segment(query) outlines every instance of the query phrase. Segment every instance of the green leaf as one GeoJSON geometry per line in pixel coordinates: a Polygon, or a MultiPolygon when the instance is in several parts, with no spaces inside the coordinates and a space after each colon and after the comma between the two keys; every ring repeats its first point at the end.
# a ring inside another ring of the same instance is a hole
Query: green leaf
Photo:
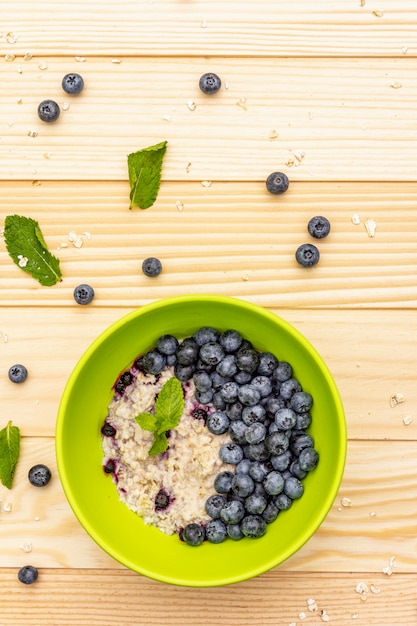
{"type": "Polygon", "coordinates": [[[149,456],[154,456],[163,452],[168,448],[168,441],[165,433],[155,433],[153,443],[149,451],[149,456]]]}
{"type": "Polygon", "coordinates": [[[12,422],[10,420],[6,427],[0,431],[0,480],[5,487],[11,490],[14,475],[19,456],[20,448],[20,431],[18,427],[12,426],[12,422]]]}
{"type": "Polygon", "coordinates": [[[48,251],[47,247],[38,223],[31,218],[17,215],[10,215],[5,218],[4,236],[7,250],[14,262],[24,271],[30,274],[44,286],[52,286],[62,279],[59,260],[48,251]]]}
{"type": "Polygon", "coordinates": [[[138,424],[145,430],[152,431],[152,432],[157,430],[157,426],[156,415],[149,413],[142,413],[137,415],[135,419],[138,424]]]}
{"type": "Polygon", "coordinates": [[[128,170],[130,186],[130,209],[136,206],[142,209],[146,209],[153,205],[157,197],[160,185],[162,165],[163,158],[166,151],[167,141],[162,142],[148,147],[128,155],[128,170]]]}
{"type": "Polygon", "coordinates": [[[184,395],[181,383],[177,378],[174,377],[167,380],[159,393],[155,407],[155,411],[158,427],[158,433],[161,433],[177,426],[183,412],[184,406],[184,395]]]}

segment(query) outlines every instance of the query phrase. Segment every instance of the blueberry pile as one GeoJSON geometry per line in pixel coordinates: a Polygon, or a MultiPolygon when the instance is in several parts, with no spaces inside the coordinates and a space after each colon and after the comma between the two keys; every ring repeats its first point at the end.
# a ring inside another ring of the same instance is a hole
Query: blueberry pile
{"type": "Polygon", "coordinates": [[[210,327],[204,327],[181,341],[169,334],[159,338],[155,347],[141,356],[140,365],[144,371],[157,375],[167,366],[173,366],[175,375],[181,381],[193,380],[195,387],[195,397],[199,405],[191,414],[197,419],[204,419],[208,430],[215,435],[228,433],[230,440],[219,448],[219,455],[223,462],[232,466],[232,470],[222,471],[214,480],[214,492],[206,502],[205,508],[210,521],[206,524],[189,523],[180,533],[180,539],[195,547],[205,540],[214,543],[221,543],[228,537],[236,540],[262,537],[266,532],[267,526],[277,518],[280,512],[289,509],[293,502],[302,496],[304,490],[302,479],[317,466],[318,458],[313,439],[307,432],[311,419],[312,396],[302,389],[300,382],[294,377],[291,365],[287,362],[278,360],[272,353],[259,351],[236,330],[219,331],[210,327]]]}

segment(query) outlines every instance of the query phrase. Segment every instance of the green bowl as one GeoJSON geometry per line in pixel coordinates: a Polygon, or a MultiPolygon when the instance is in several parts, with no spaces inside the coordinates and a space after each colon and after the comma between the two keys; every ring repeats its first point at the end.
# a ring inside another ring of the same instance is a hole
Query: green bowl
{"type": "Polygon", "coordinates": [[[168,298],[142,307],[128,314],[112,325],[95,340],[78,362],[67,383],[59,407],[56,430],[56,452],[59,473],[66,496],[80,523],[98,545],[123,565],[152,579],[183,586],[204,587],[223,585],[252,578],[280,564],[301,548],[320,526],[334,502],[343,474],[346,452],[346,428],[343,407],[337,388],[327,367],[312,345],[290,324],[266,309],[235,298],[206,295],[168,298]],[[112,396],[112,386],[119,375],[139,355],[154,345],[159,336],[167,333],[184,338],[207,324],[223,331],[230,328],[238,330],[259,350],[271,351],[281,360],[289,361],[304,390],[310,392],[314,398],[312,413],[313,421],[309,430],[320,457],[318,467],[304,479],[305,494],[270,525],[265,536],[258,539],[229,540],[217,545],[204,542],[200,547],[189,547],[176,536],[167,536],[154,527],[145,525],[141,518],[120,501],[113,481],[103,472],[100,430],[107,413],[107,406],[112,396]]]}

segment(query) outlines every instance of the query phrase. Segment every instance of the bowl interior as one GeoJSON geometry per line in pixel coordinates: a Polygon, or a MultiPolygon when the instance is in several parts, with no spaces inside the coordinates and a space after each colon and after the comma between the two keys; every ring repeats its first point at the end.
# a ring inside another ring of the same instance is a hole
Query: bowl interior
{"type": "Polygon", "coordinates": [[[67,383],[59,408],[56,433],[56,448],[59,473],[68,501],[83,527],[98,544],[114,558],[130,569],[154,579],[179,585],[196,586],[212,586],[237,582],[260,574],[284,561],[302,546],[322,523],[336,496],[343,473],[346,450],[346,428],[342,404],[335,384],[324,362],[311,345],[296,329],[274,314],[262,308],[234,298],[207,296],[187,296],[158,301],[134,311],[115,323],[95,340],[77,364],[67,383]],[[205,543],[197,548],[189,547],[174,536],[167,536],[155,528],[147,525],[121,502],[111,478],[103,473],[100,430],[107,413],[107,406],[112,396],[112,387],[120,373],[139,355],[154,345],[159,336],[169,333],[182,338],[207,325],[223,330],[234,328],[250,339],[257,349],[273,352],[279,359],[289,361],[304,390],[310,392],[314,399],[313,422],[310,428],[320,459],[318,466],[304,481],[305,493],[289,510],[281,513],[262,539],[235,542],[229,540],[219,545],[205,543]]]}

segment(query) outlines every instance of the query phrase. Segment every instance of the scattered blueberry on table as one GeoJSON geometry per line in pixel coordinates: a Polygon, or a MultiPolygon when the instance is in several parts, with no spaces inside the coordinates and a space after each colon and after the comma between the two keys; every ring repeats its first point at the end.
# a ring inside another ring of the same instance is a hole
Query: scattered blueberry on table
{"type": "Polygon", "coordinates": [[[221,79],[217,74],[213,73],[205,73],[200,77],[199,82],[199,86],[201,91],[206,94],[210,95],[214,94],[218,92],[221,86],[221,79]]]}
{"type": "Polygon", "coordinates": [[[57,120],[60,114],[60,108],[57,102],[48,99],[41,102],[38,107],[38,115],[41,120],[45,122],[53,122],[57,120]]]}
{"type": "Polygon", "coordinates": [[[15,364],[9,368],[8,375],[11,382],[17,383],[21,383],[25,381],[28,375],[27,369],[24,365],[20,364],[15,364]]]}
{"type": "Polygon", "coordinates": [[[331,228],[330,223],[328,219],[322,216],[315,216],[309,220],[307,228],[310,235],[317,239],[321,239],[326,237],[329,233],[331,228]]]}
{"type": "Polygon", "coordinates": [[[37,568],[31,565],[27,565],[22,567],[18,572],[18,580],[24,584],[29,585],[35,583],[38,578],[38,572],[37,568]]]}
{"type": "Polygon", "coordinates": [[[156,277],[161,273],[162,269],[162,263],[158,258],[154,257],[148,257],[143,261],[142,266],[142,270],[145,275],[149,277],[156,277]]]}
{"type": "Polygon", "coordinates": [[[320,258],[320,254],[318,248],[314,244],[306,243],[300,245],[297,249],[295,255],[296,260],[301,266],[306,267],[311,267],[317,264],[320,258]]]}
{"type": "Polygon", "coordinates": [[[82,77],[77,73],[70,73],[65,75],[62,81],[62,87],[65,92],[71,95],[77,95],[83,90],[84,86],[84,81],[82,77]]]}
{"type": "Polygon", "coordinates": [[[50,482],[51,476],[51,471],[46,465],[42,464],[37,464],[30,469],[28,473],[28,480],[33,486],[40,487],[46,486],[50,482]]]}
{"type": "Polygon", "coordinates": [[[287,191],[289,184],[289,180],[285,173],[279,172],[273,172],[267,177],[266,182],[266,187],[269,192],[273,194],[281,194],[287,191]]]}
{"type": "Polygon", "coordinates": [[[79,284],[74,290],[73,295],[76,302],[81,305],[86,305],[90,303],[93,299],[95,294],[93,289],[90,285],[86,284],[79,284]]]}

